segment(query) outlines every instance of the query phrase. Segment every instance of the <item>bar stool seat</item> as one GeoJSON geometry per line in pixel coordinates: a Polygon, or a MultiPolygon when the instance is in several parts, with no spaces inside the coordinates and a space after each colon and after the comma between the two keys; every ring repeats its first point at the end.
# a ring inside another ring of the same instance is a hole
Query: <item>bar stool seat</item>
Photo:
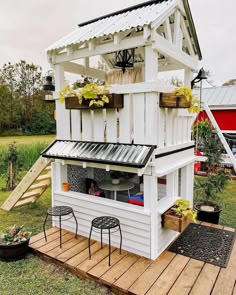
{"type": "Polygon", "coordinates": [[[76,224],[76,229],[75,238],[77,238],[78,223],[73,210],[71,207],[67,206],[55,206],[53,207],[52,207],[47,210],[47,214],[45,219],[43,227],[45,239],[46,242],[47,240],[45,226],[49,216],[58,216],[59,218],[60,239],[60,249],[62,244],[61,226],[61,221],[64,221],[74,217],[76,224]],[[67,218],[62,220],[62,216],[63,217],[68,215],[72,215],[67,218]]]}
{"type": "Polygon", "coordinates": [[[119,219],[116,218],[111,216],[100,216],[102,217],[98,217],[92,220],[91,225],[91,227],[89,237],[89,257],[91,260],[91,255],[90,242],[93,229],[96,232],[100,232],[101,236],[101,248],[103,248],[102,236],[104,232],[105,233],[109,235],[109,267],[111,264],[110,265],[111,247],[111,241],[110,234],[115,232],[119,230],[120,232],[120,253],[121,255],[122,238],[122,234],[121,230],[120,223],[119,219]]]}

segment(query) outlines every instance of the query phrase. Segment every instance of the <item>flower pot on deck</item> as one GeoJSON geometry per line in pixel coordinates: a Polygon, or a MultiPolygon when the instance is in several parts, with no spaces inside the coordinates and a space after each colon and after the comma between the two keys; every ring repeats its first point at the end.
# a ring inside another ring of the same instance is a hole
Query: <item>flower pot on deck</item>
{"type": "Polygon", "coordinates": [[[27,240],[22,242],[10,244],[8,245],[4,243],[1,243],[1,239],[0,242],[0,260],[7,261],[15,261],[24,258],[28,251],[29,239],[27,240]]]}
{"type": "Polygon", "coordinates": [[[219,206],[216,205],[212,203],[210,203],[211,205],[200,204],[195,206],[195,207],[197,211],[197,218],[198,220],[210,223],[217,224],[219,223],[220,213],[222,211],[219,206]],[[206,208],[212,208],[210,211],[206,208]]]}
{"type": "Polygon", "coordinates": [[[177,216],[173,215],[173,211],[170,209],[163,214],[162,215],[162,225],[164,228],[179,232],[182,232],[188,225],[191,221],[186,218],[182,216],[177,216]]]}

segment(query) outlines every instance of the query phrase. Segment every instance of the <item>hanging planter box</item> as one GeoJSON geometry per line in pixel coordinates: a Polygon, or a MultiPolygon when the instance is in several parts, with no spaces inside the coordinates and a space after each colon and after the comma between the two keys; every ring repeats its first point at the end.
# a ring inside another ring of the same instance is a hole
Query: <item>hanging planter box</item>
{"type": "MultiPolygon", "coordinates": [[[[123,94],[107,94],[105,95],[109,97],[109,103],[105,103],[103,107],[97,107],[93,105],[94,106],[89,107],[89,104],[90,100],[86,100],[84,99],[82,104],[79,104],[78,98],[76,96],[72,97],[66,97],[65,100],[65,108],[68,109],[75,109],[79,110],[90,109],[106,109],[123,108],[123,94]]],[[[98,98],[103,96],[104,95],[100,94],[99,93],[98,98]]]]}
{"type": "Polygon", "coordinates": [[[160,100],[159,105],[160,107],[171,108],[189,108],[191,105],[191,101],[187,101],[185,97],[183,96],[177,96],[175,92],[171,92],[173,93],[160,93],[160,100]]]}
{"type": "Polygon", "coordinates": [[[162,213],[162,226],[167,229],[169,229],[175,231],[182,232],[187,226],[190,222],[189,220],[183,217],[179,216],[174,216],[171,210],[172,209],[168,209],[163,215],[162,213]]]}

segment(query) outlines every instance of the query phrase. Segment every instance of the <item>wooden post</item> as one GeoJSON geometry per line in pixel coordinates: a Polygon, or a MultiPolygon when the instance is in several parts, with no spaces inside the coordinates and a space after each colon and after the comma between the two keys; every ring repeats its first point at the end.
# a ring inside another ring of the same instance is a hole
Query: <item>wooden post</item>
{"type": "MultiPolygon", "coordinates": [[[[70,111],[65,109],[65,105],[60,103],[59,100],[56,100],[56,117],[57,137],[59,139],[70,139],[70,111]]],[[[59,91],[64,88],[64,83],[65,85],[64,78],[64,71],[63,67],[59,64],[57,64],[54,69],[55,71],[55,85],[56,91],[59,91]]]]}

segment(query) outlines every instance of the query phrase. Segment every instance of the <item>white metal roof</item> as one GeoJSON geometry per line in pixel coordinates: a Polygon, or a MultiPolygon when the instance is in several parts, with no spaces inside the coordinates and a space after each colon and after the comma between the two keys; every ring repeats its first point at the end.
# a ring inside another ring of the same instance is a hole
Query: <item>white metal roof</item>
{"type": "Polygon", "coordinates": [[[236,106],[236,85],[232,85],[230,86],[224,86],[207,88],[203,88],[202,91],[202,101],[206,102],[209,106],[228,106],[228,107],[232,106],[236,106]]]}
{"type": "Polygon", "coordinates": [[[168,8],[173,7],[180,1],[178,0],[168,0],[161,2],[155,3],[135,9],[130,10],[126,12],[102,18],[96,21],[83,26],[78,28],[69,34],[53,44],[45,50],[48,51],[55,49],[61,49],[67,46],[91,40],[91,39],[100,37],[124,31],[134,28],[143,27],[144,25],[148,25],[162,16],[168,8]]]}

